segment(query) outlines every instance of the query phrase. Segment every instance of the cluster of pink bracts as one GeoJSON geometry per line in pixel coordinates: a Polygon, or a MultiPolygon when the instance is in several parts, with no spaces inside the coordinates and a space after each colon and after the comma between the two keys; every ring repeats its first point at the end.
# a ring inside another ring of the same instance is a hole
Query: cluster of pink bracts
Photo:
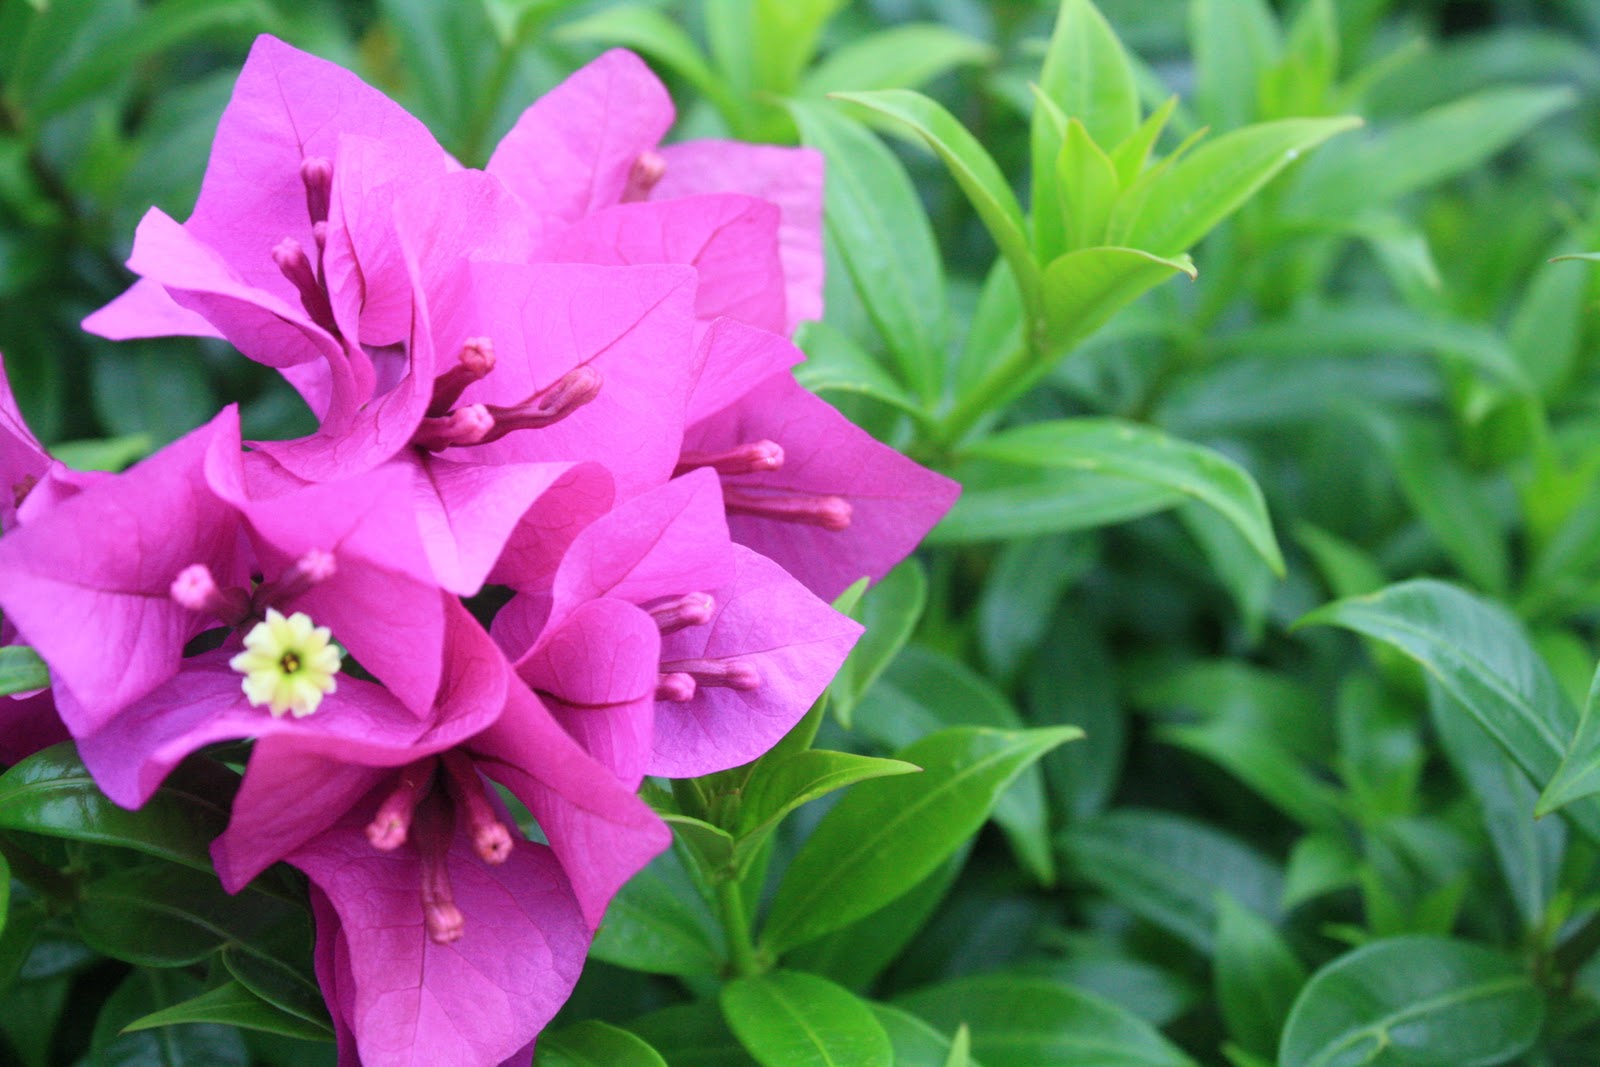
{"type": "Polygon", "coordinates": [[[85,324],[107,337],[218,335],[288,378],[321,422],[302,440],[243,443],[233,407],[122,475],[82,475],[52,461],[27,432],[0,377],[0,642],[32,644],[51,667],[52,690],[0,709],[0,760],[11,761],[69,734],[107,795],[138,807],[182,758],[213,741],[256,739],[229,825],[212,850],[223,883],[234,891],[278,859],[309,875],[318,931],[316,965],[347,1063],[527,1063],[537,1034],[569,994],[609,899],[670,837],[635,793],[644,775],[696,776],[753,760],[782,736],[823,690],[860,632],[824,600],[899,561],[952,503],[957,487],[871,439],[795,383],[790,330],[821,310],[821,159],[809,151],[708,142],[658,146],[674,115],[662,86],[632,54],[607,53],[528,109],[482,171],[461,168],[414,118],[346,71],[265,37],[254,46],[219,129],[197,208],[183,225],[153,209],[140,224],[130,266],[142,279],[85,324]],[[524,840],[487,780],[500,783],[530,809],[549,845],[524,840]]]}

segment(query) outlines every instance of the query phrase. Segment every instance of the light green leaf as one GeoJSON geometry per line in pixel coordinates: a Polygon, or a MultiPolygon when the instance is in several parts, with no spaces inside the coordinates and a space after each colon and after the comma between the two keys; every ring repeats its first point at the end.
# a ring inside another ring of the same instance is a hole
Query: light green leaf
{"type": "Polygon", "coordinates": [[[209,849],[210,842],[227,827],[228,807],[238,779],[218,764],[193,759],[180,767],[139,811],[129,811],[116,805],[102,794],[68,742],[35,753],[0,775],[0,827],[130,848],[211,874],[214,870],[209,849]]]}
{"type": "Polygon", "coordinates": [[[1325,624],[1340,626],[1389,644],[1415,661],[1515,759],[1535,783],[1550,782],[1540,804],[1553,808],[1566,803],[1575,822],[1591,836],[1600,841],[1600,802],[1585,799],[1587,791],[1571,792],[1579,764],[1558,777],[1569,738],[1576,732],[1577,717],[1548,666],[1540,659],[1518,621],[1500,607],[1444,582],[1418,580],[1390,586],[1375,594],[1338,601],[1309,614],[1296,625],[1325,624]]]}
{"type": "Polygon", "coordinates": [[[1458,1067],[1465,1064],[1501,1064],[1528,1050],[1538,1037],[1544,1014],[1543,998],[1521,966],[1500,954],[1471,943],[1415,935],[1376,942],[1342,956],[1319,971],[1303,989],[1288,1020],[1279,1052],[1278,1067],[1352,1067],[1359,1064],[1403,1064],[1419,1067],[1458,1067]]]}
{"type": "Polygon", "coordinates": [[[925,142],[941,158],[989,231],[1015,275],[1026,307],[1038,305],[1039,274],[1031,254],[1022,210],[1004,174],[981,144],[939,103],[909,90],[886,90],[875,92],[834,94],[832,98],[854,103],[889,119],[925,142]]]}
{"type": "Polygon", "coordinates": [[[1420,115],[1323,155],[1309,166],[1285,202],[1284,212],[1312,219],[1353,220],[1371,206],[1381,205],[1473,168],[1504,149],[1544,119],[1574,103],[1571,89],[1494,88],[1436,107],[1420,115]]]}
{"type": "Polygon", "coordinates": [[[1242,1047],[1268,1057],[1276,1050],[1281,1031],[1296,996],[1307,977],[1306,971],[1277,930],[1256,913],[1240,906],[1229,897],[1221,898],[1218,909],[1219,923],[1214,969],[1218,1001],[1229,1033],[1242,1047]]]}
{"type": "Polygon", "coordinates": [[[255,995],[238,982],[230,981],[202,994],[142,1016],[123,1026],[122,1032],[127,1033],[186,1023],[214,1023],[277,1034],[288,1037],[316,1041],[330,1041],[335,1037],[331,1028],[316,1026],[297,1016],[285,1013],[255,995]]]}
{"type": "Polygon", "coordinates": [[[889,1037],[893,1047],[895,1067],[979,1067],[967,1054],[970,1047],[970,1038],[964,1026],[959,1028],[955,1040],[941,1034],[927,1023],[906,1011],[889,1005],[873,1003],[868,1006],[889,1037]]]}
{"type": "Polygon", "coordinates": [[[590,42],[629,48],[653,59],[682,78],[726,114],[738,107],[732,101],[728,87],[711,67],[707,59],[686,30],[659,10],[642,4],[625,4],[599,10],[561,26],[553,35],[560,40],[590,42]]]}
{"type": "Polygon", "coordinates": [[[73,469],[87,471],[119,471],[150,453],[154,443],[147,434],[134,434],[112,438],[61,442],[51,446],[50,451],[53,456],[73,469]]]}
{"type": "MultiPolygon", "coordinates": [[[[1174,274],[1183,273],[1193,278],[1197,272],[1188,257],[1162,258],[1134,247],[1100,247],[1077,249],[1056,258],[1047,266],[1041,283],[1049,353],[1061,356],[1090,336],[1120,310],[1174,274]]],[[[1021,392],[1017,386],[1007,392],[1021,392]]]]}
{"type": "Polygon", "coordinates": [[[1043,1064],[1067,1064],[1100,1067],[1194,1067],[1194,1062],[1147,1023],[1117,1005],[1091,993],[1042,978],[994,974],[955,980],[898,998],[896,1002],[939,1028],[954,1030],[963,1023],[971,1028],[973,1053],[989,1067],[1039,1067],[1043,1064]]]}
{"type": "Polygon", "coordinates": [[[551,1033],[542,1034],[539,1039],[535,1061],[536,1067],[668,1067],[667,1062],[644,1040],[627,1031],[598,1020],[587,1020],[551,1033]]]}
{"type": "Polygon", "coordinates": [[[1308,901],[1357,884],[1357,869],[1362,859],[1342,833],[1313,833],[1301,837],[1292,848],[1285,874],[1281,905],[1284,910],[1291,910],[1308,901]]]}
{"type": "Polygon", "coordinates": [[[1591,797],[1600,792],[1600,671],[1597,671],[1581,713],[1575,734],[1556,772],[1545,787],[1536,808],[1537,814],[1543,815],[1567,806],[1578,800],[1591,797]]]}
{"type": "Polygon", "coordinates": [[[1151,483],[1110,476],[1101,471],[1029,467],[970,460],[960,463],[949,473],[963,485],[963,493],[947,516],[925,538],[929,544],[941,544],[998,541],[1114,525],[1173,507],[1189,499],[1180,491],[1151,483]]]}
{"type": "Polygon", "coordinates": [[[834,930],[889,903],[921,881],[980,827],[1012,781],[1048,751],[1081,735],[1076,728],[1061,727],[1011,732],[977,728],[957,728],[939,732],[904,749],[896,756],[924,768],[923,774],[892,777],[861,784],[828,813],[794,859],[779,886],[762,935],[763,946],[775,955],[834,930]]]}
{"type": "Polygon", "coordinates": [[[1075,469],[1148,484],[1166,491],[1175,491],[1205,503],[1229,520],[1279,576],[1285,568],[1258,485],[1244,469],[1216,452],[1168,436],[1148,426],[1110,418],[1086,418],[1037,423],[996,434],[971,447],[970,455],[1026,466],[1075,469]]]}
{"type": "Polygon", "coordinates": [[[20,645],[0,646],[0,696],[46,689],[51,685],[48,667],[33,649],[20,645]]]}
{"type": "Polygon", "coordinates": [[[1264,74],[1278,60],[1281,47],[1278,23],[1265,0],[1191,0],[1189,11],[1189,30],[1195,56],[1196,78],[1195,103],[1204,120],[1219,130],[1235,130],[1258,116],[1258,90],[1264,74]]]}
{"type": "Polygon", "coordinates": [[[1108,230],[1110,243],[1148,250],[1156,256],[1175,256],[1184,253],[1292,162],[1333,136],[1362,125],[1358,117],[1286,119],[1252,125],[1206,142],[1179,163],[1160,174],[1153,170],[1120,201],[1108,230]]]}
{"type": "Polygon", "coordinates": [[[789,103],[804,143],[823,152],[828,161],[825,222],[832,243],[842,259],[869,316],[894,357],[901,376],[928,403],[935,398],[947,340],[946,303],[941,257],[922,203],[902,165],[877,137],[836,109],[807,101],[789,103]]]}
{"type": "Polygon", "coordinates": [[[922,615],[927,597],[927,581],[920,564],[914,559],[908,559],[897,566],[864,596],[852,616],[864,626],[865,630],[831,683],[830,690],[834,713],[843,726],[851,727],[856,705],[904,646],[922,615]]]}
{"type": "MultiPolygon", "coordinates": [[[[1099,145],[1092,140],[1081,122],[1074,118],[1069,120],[1066,133],[1055,161],[1053,192],[1059,197],[1064,224],[1064,250],[1075,250],[1105,245],[1110,213],[1120,191],[1120,181],[1113,161],[1099,145]]],[[[1047,302],[1053,298],[1047,287],[1047,302]]]]}
{"type": "Polygon", "coordinates": [[[737,978],[722,989],[720,997],[724,1018],[739,1040],[763,1067],[891,1067],[895,1057],[888,1037],[865,1002],[837,984],[803,972],[779,970],[760,975],[737,978]]]}
{"type": "Polygon", "coordinates": [[[1153,111],[1135,131],[1111,150],[1111,157],[1117,169],[1120,187],[1130,187],[1143,173],[1158,139],[1166,127],[1178,105],[1178,96],[1172,95],[1153,111]]]}
{"type": "Polygon", "coordinates": [[[910,763],[855,754],[812,749],[788,754],[770,764],[763,764],[746,785],[740,808],[734,857],[736,866],[748,859],[788,813],[809,802],[837,790],[869,779],[916,772],[921,769],[910,763]]]}
{"type": "Polygon", "coordinates": [[[687,850],[705,874],[710,875],[720,872],[731,870],[734,853],[734,838],[726,830],[699,819],[677,814],[665,814],[661,817],[672,828],[676,838],[687,850]]]}
{"type": "Polygon", "coordinates": [[[831,92],[850,90],[915,89],[955,67],[988,63],[995,51],[985,43],[940,24],[914,22],[890,26],[882,30],[840,44],[802,78],[797,94],[804,96],[820,96],[831,92]]]}
{"type": "MultiPolygon", "coordinates": [[[[1056,23],[1039,76],[1039,89],[1069,118],[1079,120],[1090,138],[1100,146],[1118,145],[1135,131],[1140,121],[1139,93],[1127,52],[1106,19],[1090,0],[1064,0],[1058,11],[1056,23]]],[[[1039,116],[1035,116],[1033,152],[1040,151],[1039,116]]]]}
{"type": "Polygon", "coordinates": [[[820,394],[834,393],[859,394],[889,405],[918,418],[924,416],[924,407],[884,369],[879,360],[860,346],[851,336],[822,320],[800,322],[795,338],[795,343],[806,352],[807,359],[793,370],[795,379],[808,390],[820,394]]]}

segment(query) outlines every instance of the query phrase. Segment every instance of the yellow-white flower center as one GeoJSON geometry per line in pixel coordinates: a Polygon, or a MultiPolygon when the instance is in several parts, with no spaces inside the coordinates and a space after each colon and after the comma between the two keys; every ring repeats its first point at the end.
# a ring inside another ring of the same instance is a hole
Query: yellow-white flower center
{"type": "Polygon", "coordinates": [[[291,711],[295,717],[303,717],[316,711],[323,697],[334,692],[341,661],[340,649],[331,642],[331,631],[326,627],[316,627],[306,613],[296,612],[287,617],[268,607],[265,619],[253,627],[244,637],[245,650],[229,660],[230,667],[244,675],[241,688],[253,707],[266,705],[275,718],[291,711]]]}

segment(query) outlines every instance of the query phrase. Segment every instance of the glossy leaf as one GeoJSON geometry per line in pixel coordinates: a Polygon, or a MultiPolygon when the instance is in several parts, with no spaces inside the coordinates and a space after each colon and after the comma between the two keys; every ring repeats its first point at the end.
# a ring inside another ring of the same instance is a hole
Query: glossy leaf
{"type": "Polygon", "coordinates": [[[20,645],[0,646],[0,696],[48,688],[51,683],[48,668],[33,649],[20,645]]]}
{"type": "Polygon", "coordinates": [[[972,455],[1025,466],[1074,469],[1142,483],[1199,500],[1229,520],[1276,573],[1283,574],[1283,563],[1260,490],[1248,472],[1219,453],[1168,436],[1151,427],[1116,419],[1086,418],[1037,423],[996,434],[971,447],[972,455]]]}
{"type": "Polygon", "coordinates": [[[864,1001],[838,985],[806,973],[782,970],[735,979],[721,990],[720,999],[726,1022],[753,1057],[765,1067],[891,1067],[895,1059],[889,1038],[864,1001]]]}
{"type": "Polygon", "coordinates": [[[213,868],[208,845],[228,825],[228,804],[238,779],[217,764],[195,759],[180,767],[139,811],[128,811],[114,804],[101,793],[69,742],[38,752],[0,775],[0,827],[133,849],[210,873],[213,868]]]}
{"type": "Polygon", "coordinates": [[[911,763],[847,753],[813,749],[789,754],[769,764],[764,764],[746,786],[740,807],[735,858],[752,853],[786,815],[805,804],[835,791],[869,779],[919,772],[920,768],[911,763]]]}
{"type": "Polygon", "coordinates": [[[126,1024],[198,993],[198,982],[181,972],[137,970],[127,976],[104,1003],[94,1024],[89,1061],[90,1067],[137,1064],[152,1067],[245,1067],[251,1060],[239,1031],[213,1023],[193,1023],[160,1029],[122,1033],[126,1024]]]}
{"type": "Polygon", "coordinates": [[[230,981],[197,996],[138,1018],[122,1027],[125,1033],[188,1023],[213,1023],[272,1033],[308,1040],[331,1040],[334,1034],[330,1028],[316,1026],[299,1017],[281,1011],[255,995],[238,982],[230,981]]]}
{"type": "Polygon", "coordinates": [[[647,1042],[627,1031],[597,1020],[589,1020],[540,1036],[535,1062],[538,1067],[667,1067],[667,1062],[647,1042]]]}
{"type": "Polygon", "coordinates": [[[1034,303],[1033,296],[1038,290],[1038,271],[1033,262],[1021,208],[1002,171],[974,136],[937,102],[908,90],[886,90],[877,92],[834,94],[835,98],[857,104],[888,119],[925,142],[940,157],[973,206],[1015,274],[1026,305],[1034,303]]]}
{"type": "Polygon", "coordinates": [[[1545,1012],[1542,996],[1519,966],[1500,954],[1474,944],[1434,937],[1403,937],[1376,942],[1341,957],[1315,973],[1301,993],[1288,1020],[1278,1058],[1279,1067],[1332,1067],[1370,1063],[1389,1063],[1436,1067],[1503,1063],[1526,1051],[1538,1036],[1545,1012]]]}
{"type": "Polygon", "coordinates": [[[988,1067],[1032,1067],[1054,1063],[1101,1067],[1192,1067],[1194,1062],[1147,1023],[1118,1006],[1095,995],[1047,979],[996,974],[952,981],[902,997],[895,1002],[938,1027],[953,1031],[964,1022],[971,1030],[973,1054],[988,1067]]]}
{"type": "Polygon", "coordinates": [[[834,930],[892,901],[925,877],[979,828],[1007,787],[1025,769],[1050,750],[1081,735],[1076,728],[1062,727],[1012,732],[967,727],[941,731],[900,751],[898,757],[924,768],[924,773],[883,779],[858,786],[827,814],[793,861],[778,888],[761,940],[774,955],[834,930]]]}

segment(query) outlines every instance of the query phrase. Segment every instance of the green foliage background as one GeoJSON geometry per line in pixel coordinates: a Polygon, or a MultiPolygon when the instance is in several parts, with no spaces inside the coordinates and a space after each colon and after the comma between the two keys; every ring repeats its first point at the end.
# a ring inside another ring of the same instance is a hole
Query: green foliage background
{"type": "MultiPolygon", "coordinates": [[[[608,918],[579,991],[540,1046],[540,1064],[1189,1064],[1596,1064],[1600,1056],[1600,720],[1591,689],[1600,620],[1600,275],[1556,256],[1600,248],[1600,8],[1586,0],[1036,0],[684,0],[652,4],[514,0],[275,3],[268,0],[0,0],[0,350],[29,424],[70,463],[118,468],[241,400],[248,437],[302,433],[307,417],[274,374],[209,341],[101,342],[76,324],[129,282],[120,264],[146,207],[188,215],[215,124],[251,38],[264,31],[351,67],[419,115],[463,162],[477,164],[525,105],[608,43],[639,48],[675,89],[682,135],[806,142],[830,157],[828,317],[802,329],[803,380],[882,438],[963,480],[965,497],[921,553],[852,606],[869,630],[821,709],[758,765],[648,794],[677,828],[680,844],[631,885],[608,918]],[[1163,127],[1139,125],[1176,95],[1163,127]]],[[[204,848],[240,753],[220,753],[135,817],[95,799],[69,751],[53,750],[0,775],[0,1059],[26,1064],[330,1062],[295,879],[280,870],[233,899],[207,880],[204,848]],[[78,789],[70,817],[43,799],[78,789]]],[[[17,691],[37,665],[5,659],[0,674],[17,691]]]]}

